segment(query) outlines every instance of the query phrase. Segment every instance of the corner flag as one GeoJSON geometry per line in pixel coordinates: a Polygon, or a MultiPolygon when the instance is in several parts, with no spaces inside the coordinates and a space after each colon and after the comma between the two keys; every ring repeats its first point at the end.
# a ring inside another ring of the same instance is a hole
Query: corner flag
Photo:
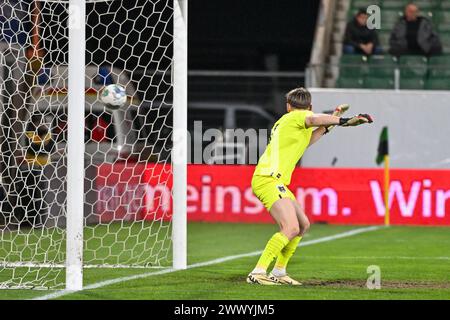
{"type": "Polygon", "coordinates": [[[379,165],[384,162],[384,193],[385,215],[385,225],[390,225],[389,194],[390,177],[389,172],[389,152],[388,133],[388,129],[385,125],[382,130],[380,137],[378,148],[378,153],[376,159],[376,163],[379,165]]]}
{"type": "Polygon", "coordinates": [[[385,158],[385,156],[389,156],[388,137],[388,129],[385,125],[382,130],[379,141],[378,149],[378,153],[376,159],[376,163],[379,165],[384,162],[385,158]]]}

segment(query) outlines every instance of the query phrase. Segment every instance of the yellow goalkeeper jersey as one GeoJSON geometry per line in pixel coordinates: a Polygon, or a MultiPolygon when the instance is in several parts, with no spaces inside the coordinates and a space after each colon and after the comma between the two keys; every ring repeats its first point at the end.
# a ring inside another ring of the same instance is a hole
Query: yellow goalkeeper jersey
{"type": "Polygon", "coordinates": [[[309,144],[312,132],[312,128],[305,128],[305,118],[313,114],[313,112],[308,110],[293,110],[284,115],[276,122],[271,130],[270,141],[265,151],[259,160],[255,170],[254,175],[267,176],[271,176],[279,180],[286,185],[290,184],[292,173],[297,163],[303,155],[305,150],[309,144]]]}

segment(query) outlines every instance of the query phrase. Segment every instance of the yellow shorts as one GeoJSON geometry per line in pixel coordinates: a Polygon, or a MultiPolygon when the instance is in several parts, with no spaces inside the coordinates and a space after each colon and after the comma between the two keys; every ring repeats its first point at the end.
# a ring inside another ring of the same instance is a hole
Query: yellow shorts
{"type": "Polygon", "coordinates": [[[260,176],[256,175],[258,176],[253,176],[251,184],[253,192],[257,198],[261,201],[268,211],[277,200],[284,198],[289,198],[296,201],[294,194],[289,190],[287,186],[280,181],[271,176],[260,176]]]}

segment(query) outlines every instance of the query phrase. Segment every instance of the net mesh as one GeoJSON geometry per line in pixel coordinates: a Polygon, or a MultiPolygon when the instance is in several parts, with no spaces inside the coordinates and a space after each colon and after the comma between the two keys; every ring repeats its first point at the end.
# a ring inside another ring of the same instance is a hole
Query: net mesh
{"type": "MultiPolygon", "coordinates": [[[[115,0],[111,1],[86,1],[86,93],[85,110],[85,145],[84,262],[85,268],[110,267],[144,268],[169,266],[171,260],[171,171],[170,160],[172,124],[172,89],[171,74],[173,50],[173,6],[170,0],[146,0],[126,1],[115,0]],[[127,90],[128,102],[118,110],[111,110],[99,100],[98,92],[107,84],[120,84],[127,90]]],[[[65,287],[65,266],[67,144],[68,36],[68,1],[5,0],[0,2],[0,111],[1,121],[0,144],[0,170],[1,174],[0,197],[0,288],[18,288],[53,289],[65,287]]]]}

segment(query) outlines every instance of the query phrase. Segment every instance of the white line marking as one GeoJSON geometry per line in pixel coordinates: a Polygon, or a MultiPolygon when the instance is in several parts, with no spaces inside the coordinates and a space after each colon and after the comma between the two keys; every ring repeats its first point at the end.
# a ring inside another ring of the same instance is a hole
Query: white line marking
{"type": "MultiPolygon", "coordinates": [[[[29,261],[31,262],[5,262],[7,263],[0,262],[0,268],[17,268],[21,267],[32,268],[66,268],[65,264],[49,263],[43,263],[35,262],[29,261]]],[[[105,269],[119,269],[117,268],[124,269],[162,269],[162,268],[166,269],[166,267],[156,266],[129,265],[116,264],[88,264],[83,266],[83,268],[88,269],[98,268],[105,269]]]]}
{"type": "MultiPolygon", "coordinates": [[[[91,290],[115,284],[149,277],[181,271],[183,270],[167,269],[155,272],[151,272],[135,275],[113,279],[100,282],[85,286],[82,290],[91,290]]],[[[303,247],[320,243],[327,242],[367,232],[377,230],[384,227],[378,226],[373,226],[371,227],[359,228],[329,236],[322,237],[317,239],[301,242],[299,246],[303,247]]],[[[188,265],[187,269],[189,269],[208,266],[242,258],[256,256],[261,254],[263,250],[242,254],[229,256],[203,262],[188,265]]],[[[50,294],[34,298],[31,300],[45,300],[54,299],[77,292],[78,291],[61,290],[50,294]]]]}

